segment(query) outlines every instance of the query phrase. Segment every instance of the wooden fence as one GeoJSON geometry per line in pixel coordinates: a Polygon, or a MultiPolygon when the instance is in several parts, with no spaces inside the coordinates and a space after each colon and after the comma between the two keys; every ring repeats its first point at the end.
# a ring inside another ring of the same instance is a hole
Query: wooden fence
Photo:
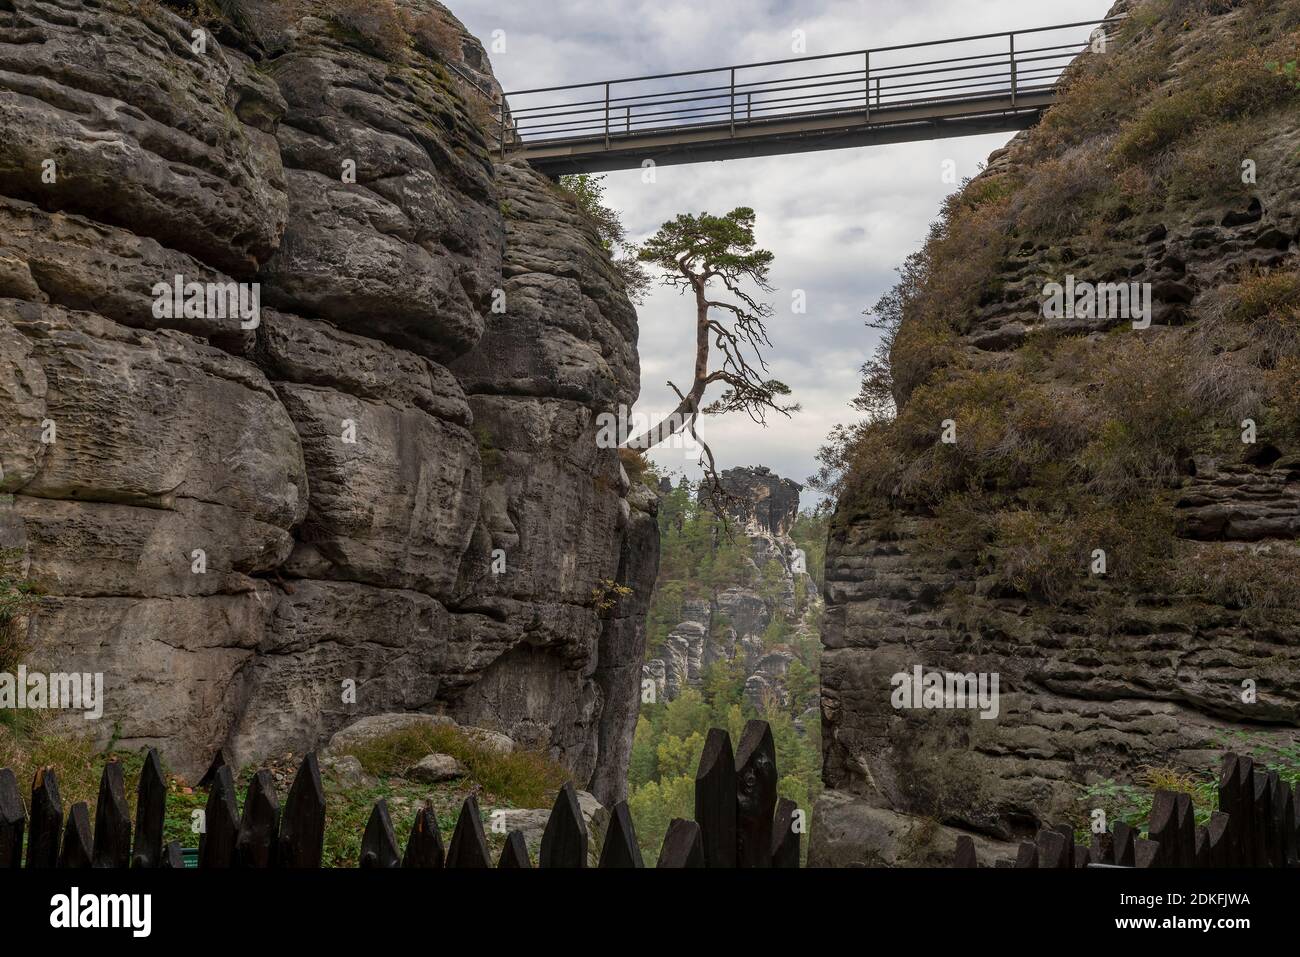
{"type": "MultiPolygon", "coordinates": [[[[27,868],[184,868],[184,852],[179,842],[163,842],[167,786],[156,750],[149,750],[140,775],[134,829],[128,811],[121,763],[109,761],[101,776],[93,830],[86,802],[73,804],[65,819],[54,769],[38,770],[32,784],[30,810],[25,809],[14,773],[0,768],[0,869],[21,867],[25,832],[27,868]]],[[[768,723],[750,720],[734,753],[728,733],[716,728],[709,733],[696,777],[695,820],[674,819],[667,829],[657,867],[799,867],[800,854],[799,816],[793,802],[776,798],[776,754],[768,723]]],[[[209,791],[198,849],[199,868],[315,868],[321,865],[325,833],[326,801],[315,753],[302,760],[283,807],[278,800],[269,771],[261,770],[251,779],[240,814],[232,772],[219,755],[198,786],[209,791]]],[[[444,849],[436,818],[429,804],[417,811],[403,852],[384,799],[374,805],[361,841],[360,868],[489,868],[493,864],[477,800],[472,794],[463,803],[449,845],[444,849]]],[[[587,867],[588,833],[574,788],[570,782],[560,790],[544,830],[538,861],[539,867],[587,867]]],[[[612,809],[599,860],[600,868],[636,868],[644,865],[628,805],[623,801],[612,809]]],[[[523,832],[509,832],[497,868],[532,867],[523,832]]]]}
{"type": "MultiPolygon", "coordinates": [[[[1278,867],[1289,868],[1300,866],[1300,817],[1300,781],[1293,790],[1276,772],[1255,769],[1252,758],[1225,754],[1218,786],[1219,807],[1205,825],[1196,825],[1191,797],[1184,793],[1156,790],[1148,820],[1147,837],[1142,839],[1140,829],[1121,822],[1107,832],[1094,834],[1089,846],[1076,844],[1073,828],[1064,825],[1039,831],[1034,842],[1022,842],[1015,862],[998,861],[1000,867],[1062,869],[1092,867],[1152,868],[1278,867]]],[[[958,837],[954,866],[969,868],[978,866],[972,838],[958,837]]]]}

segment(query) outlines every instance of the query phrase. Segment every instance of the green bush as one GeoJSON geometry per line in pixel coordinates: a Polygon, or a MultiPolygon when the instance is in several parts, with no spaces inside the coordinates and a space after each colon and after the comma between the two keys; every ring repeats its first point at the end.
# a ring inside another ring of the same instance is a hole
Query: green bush
{"type": "Polygon", "coordinates": [[[556,793],[572,776],[567,770],[541,753],[519,750],[503,753],[469,735],[453,724],[441,725],[423,725],[393,732],[346,748],[342,753],[355,756],[368,774],[383,776],[398,775],[429,753],[449,754],[462,764],[472,778],[497,799],[521,807],[548,807],[553,801],[556,793]]]}

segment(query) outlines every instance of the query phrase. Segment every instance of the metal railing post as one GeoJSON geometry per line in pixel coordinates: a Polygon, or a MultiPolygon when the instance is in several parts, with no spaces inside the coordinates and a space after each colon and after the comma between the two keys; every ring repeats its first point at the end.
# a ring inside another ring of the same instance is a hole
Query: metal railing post
{"type": "Polygon", "coordinates": [[[1011,106],[1015,108],[1017,93],[1017,69],[1015,53],[1015,32],[1009,33],[1009,48],[1011,87],[1011,106]]]}
{"type": "Polygon", "coordinates": [[[610,82],[605,82],[605,107],[604,111],[605,127],[604,135],[605,143],[605,148],[607,151],[610,147],[610,82]]]}
{"type": "Polygon", "coordinates": [[[630,105],[626,108],[625,127],[625,131],[629,136],[631,132],[631,125],[630,120],[632,107],[630,105]]]}
{"type": "Polygon", "coordinates": [[[865,52],[864,83],[864,92],[866,104],[866,120],[869,124],[871,116],[871,88],[870,65],[870,52],[869,50],[865,52]]]}
{"type": "Polygon", "coordinates": [[[505,156],[505,98],[503,94],[499,106],[499,149],[501,158],[504,160],[505,156]]]}
{"type": "Polygon", "coordinates": [[[752,91],[747,93],[747,106],[746,119],[747,123],[752,121],[752,91]]]}
{"type": "Polygon", "coordinates": [[[730,136],[735,137],[735,76],[736,72],[734,66],[730,71],[730,136]]]}

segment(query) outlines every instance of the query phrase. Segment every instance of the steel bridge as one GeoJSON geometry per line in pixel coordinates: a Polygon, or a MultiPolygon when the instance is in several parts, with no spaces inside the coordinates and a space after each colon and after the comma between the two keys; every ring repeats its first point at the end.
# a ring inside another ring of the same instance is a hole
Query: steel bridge
{"type": "Polygon", "coordinates": [[[1073,59],[1086,52],[1105,55],[1113,44],[1112,29],[1122,17],[855,51],[509,92],[498,102],[498,150],[504,158],[521,158],[550,175],[634,168],[648,162],[665,165],[833,149],[1023,129],[1033,124],[1054,101],[1061,77],[1073,59]]]}

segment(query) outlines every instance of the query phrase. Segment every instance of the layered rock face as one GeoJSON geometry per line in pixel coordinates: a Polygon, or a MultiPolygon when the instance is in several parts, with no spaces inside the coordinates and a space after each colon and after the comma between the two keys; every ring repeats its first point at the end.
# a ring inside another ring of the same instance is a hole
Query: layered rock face
{"type": "MultiPolygon", "coordinates": [[[[794,637],[816,637],[815,619],[822,605],[813,580],[806,570],[806,558],[789,534],[798,513],[801,485],[773,474],[766,466],[735,468],[720,473],[735,534],[743,536],[754,577],[775,572],[775,579],[764,581],[762,590],[740,584],[715,590],[708,598],[687,599],[683,604],[683,619],[668,635],[661,652],[644,663],[643,677],[654,682],[658,699],[673,701],[687,687],[700,687],[707,665],[738,660],[745,676],[745,699],[758,713],[768,706],[788,707],[790,698],[785,683],[786,672],[797,656],[783,647],[766,648],[764,634],[777,618],[792,624],[794,637]],[[808,602],[800,608],[795,585],[808,602]]],[[[801,723],[817,720],[812,708],[796,719],[801,723]]]]}
{"type": "Polygon", "coordinates": [[[438,3],[404,4],[417,35],[397,54],[364,22],[339,21],[324,3],[295,9],[249,0],[239,23],[196,25],[161,5],[20,0],[0,8],[0,445],[3,542],[46,596],[30,623],[30,668],[105,673],[106,718],[92,729],[106,740],[116,727],[125,746],[158,745],[172,766],[193,772],[224,744],[239,761],[316,745],[353,718],[382,712],[429,711],[500,730],[524,745],[548,749],[604,800],[619,796],[631,735],[644,636],[642,622],[658,560],[653,494],[630,487],[615,450],[596,447],[595,415],[637,396],[636,316],[594,232],[565,194],[528,168],[494,164],[466,78],[491,81],[482,49],[438,3]],[[259,283],[258,321],[204,304],[160,309],[161,286],[259,283]],[[633,589],[615,603],[601,600],[616,583],[633,589]]]}
{"type": "Polygon", "coordinates": [[[890,363],[898,414],[862,431],[827,545],[822,701],[825,792],[814,814],[811,863],[825,865],[946,865],[958,833],[973,834],[983,861],[1006,855],[1043,825],[1088,823],[1082,788],[1109,779],[1142,785],[1144,768],[1205,774],[1225,748],[1293,748],[1300,723],[1300,609],[1296,602],[1300,476],[1297,394],[1286,377],[1295,362],[1300,194],[1295,96],[1268,65],[1271,53],[1300,45],[1300,5],[1136,2],[1115,7],[1130,16],[1110,51],[1084,55],[1071,90],[1040,127],[1016,137],[951,204],[906,297],[890,363]],[[1001,698],[995,718],[971,708],[918,708],[895,697],[895,678],[924,673],[999,677],[1001,698]],[[1082,281],[1150,284],[1152,314],[1046,313],[1044,283],[1082,281]],[[1157,127],[1180,109],[1188,113],[1175,127],[1157,127]],[[951,422],[955,443],[940,437],[951,422]]]}

